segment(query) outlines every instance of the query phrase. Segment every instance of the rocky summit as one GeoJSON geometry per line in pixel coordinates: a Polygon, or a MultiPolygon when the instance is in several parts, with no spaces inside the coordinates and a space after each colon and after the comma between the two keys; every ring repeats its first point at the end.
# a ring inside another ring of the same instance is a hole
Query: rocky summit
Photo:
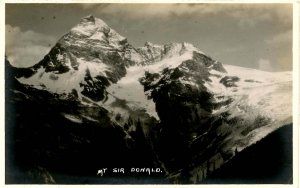
{"type": "Polygon", "coordinates": [[[108,26],[103,20],[88,15],[61,38],[41,61],[28,68],[16,68],[10,65],[9,60],[5,58],[6,72],[6,183],[58,183],[62,184],[87,183],[91,184],[148,183],[202,183],[207,177],[212,182],[213,174],[247,148],[256,144],[281,127],[292,125],[292,72],[269,72],[223,64],[202,52],[190,43],[172,43],[161,45],[146,42],[144,46],[136,48],[129,43],[127,39],[108,26]],[[122,168],[128,173],[115,173],[114,168],[122,168]],[[151,176],[139,169],[146,168],[152,169],[151,176]],[[107,168],[106,174],[100,177],[98,173],[103,168],[107,168]],[[129,171],[134,167],[134,172],[129,171]]]}

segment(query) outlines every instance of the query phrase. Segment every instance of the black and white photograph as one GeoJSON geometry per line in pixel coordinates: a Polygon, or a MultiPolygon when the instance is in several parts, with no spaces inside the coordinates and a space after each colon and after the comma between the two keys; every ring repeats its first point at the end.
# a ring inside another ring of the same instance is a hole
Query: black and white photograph
{"type": "Polygon", "coordinates": [[[110,3],[32,3],[6,3],[5,7],[5,111],[5,185],[21,184],[94,185],[162,184],[181,185],[193,184],[210,185],[267,184],[292,185],[296,183],[294,173],[293,129],[293,73],[293,3],[110,3]]]}

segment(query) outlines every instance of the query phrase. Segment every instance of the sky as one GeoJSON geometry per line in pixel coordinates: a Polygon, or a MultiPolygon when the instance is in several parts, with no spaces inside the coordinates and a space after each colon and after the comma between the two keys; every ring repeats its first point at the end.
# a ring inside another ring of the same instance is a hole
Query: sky
{"type": "Polygon", "coordinates": [[[172,42],[190,42],[200,50],[214,59],[223,63],[269,71],[292,71],[292,33],[293,13],[292,4],[205,4],[201,3],[193,4],[116,4],[42,4],[5,4],[5,52],[10,62],[16,67],[28,67],[35,64],[44,57],[60,38],[79,22],[81,18],[90,15],[100,18],[120,34],[128,39],[129,43],[136,47],[142,46],[148,41],[157,44],[164,44],[172,42]]]}

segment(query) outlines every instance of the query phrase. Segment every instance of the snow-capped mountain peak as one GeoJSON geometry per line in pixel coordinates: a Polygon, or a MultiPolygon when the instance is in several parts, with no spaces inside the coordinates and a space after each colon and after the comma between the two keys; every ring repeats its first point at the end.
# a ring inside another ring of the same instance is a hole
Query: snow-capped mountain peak
{"type": "Polygon", "coordinates": [[[59,42],[60,43],[67,46],[85,46],[85,45],[98,48],[101,47],[103,51],[104,50],[110,49],[108,50],[115,49],[122,50],[127,43],[127,42],[126,38],[117,33],[116,31],[111,28],[102,20],[93,16],[88,16],[81,19],[79,24],[72,28],[70,32],[63,37],[59,42]]]}
{"type": "Polygon", "coordinates": [[[37,64],[31,68],[32,75],[27,78],[20,78],[19,81],[26,84],[32,85],[38,88],[43,88],[54,93],[63,94],[73,93],[74,89],[78,92],[79,97],[82,95],[97,101],[103,99],[104,95],[104,88],[108,86],[110,83],[114,83],[126,74],[126,66],[134,63],[128,55],[133,48],[128,43],[126,38],[120,35],[112,29],[102,20],[92,16],[88,16],[81,19],[79,24],[72,28],[71,31],[64,35],[44,58],[37,64]]]}
{"type": "Polygon", "coordinates": [[[90,36],[98,30],[98,31],[105,32],[109,32],[110,29],[106,23],[102,20],[94,17],[95,16],[90,15],[90,16],[85,17],[81,19],[79,24],[72,28],[71,31],[72,32],[84,35],[90,36]]]}
{"type": "Polygon", "coordinates": [[[90,15],[86,17],[85,17],[80,20],[80,23],[71,29],[70,33],[84,37],[88,37],[88,39],[101,40],[109,39],[110,41],[108,42],[117,41],[121,41],[125,39],[126,38],[122,36],[112,29],[102,20],[91,15],[90,15]]]}

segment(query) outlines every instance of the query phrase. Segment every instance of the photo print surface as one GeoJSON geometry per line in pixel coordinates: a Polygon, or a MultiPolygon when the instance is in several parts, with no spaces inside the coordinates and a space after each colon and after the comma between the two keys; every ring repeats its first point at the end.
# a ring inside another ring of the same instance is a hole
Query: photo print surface
{"type": "Polygon", "coordinates": [[[292,109],[292,33],[293,13],[292,4],[95,4],[23,4],[5,3],[5,184],[289,184],[293,184],[292,109]]]}

